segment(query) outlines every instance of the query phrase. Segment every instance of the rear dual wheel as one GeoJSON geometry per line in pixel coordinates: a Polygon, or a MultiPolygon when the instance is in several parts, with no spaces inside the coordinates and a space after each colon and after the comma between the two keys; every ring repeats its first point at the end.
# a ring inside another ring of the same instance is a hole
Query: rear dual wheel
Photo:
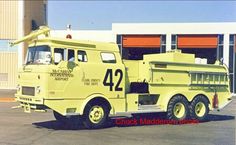
{"type": "Polygon", "coordinates": [[[173,97],[169,102],[167,112],[167,118],[171,120],[182,120],[187,119],[189,115],[188,102],[185,97],[184,97],[180,95],[177,95],[173,97]]]}
{"type": "Polygon", "coordinates": [[[186,98],[180,95],[175,95],[170,101],[168,105],[167,114],[167,118],[171,120],[182,120],[191,118],[199,121],[203,121],[207,119],[207,116],[209,112],[209,108],[208,106],[209,102],[207,98],[205,96],[201,95],[196,96],[191,103],[188,102],[186,98]]]}
{"type": "Polygon", "coordinates": [[[199,95],[195,97],[191,103],[189,107],[190,109],[190,115],[192,119],[197,119],[195,120],[203,121],[207,119],[207,116],[209,112],[209,108],[208,105],[209,103],[205,96],[201,95],[199,95]]]}

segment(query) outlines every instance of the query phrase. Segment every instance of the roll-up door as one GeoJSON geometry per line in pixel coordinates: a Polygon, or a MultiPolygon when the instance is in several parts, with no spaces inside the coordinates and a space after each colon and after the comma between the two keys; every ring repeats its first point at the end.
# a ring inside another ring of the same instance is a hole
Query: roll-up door
{"type": "Polygon", "coordinates": [[[217,35],[178,35],[177,40],[178,48],[211,48],[216,49],[218,44],[218,39],[217,35]]]}
{"type": "Polygon", "coordinates": [[[160,35],[123,35],[122,40],[123,49],[124,48],[160,48],[161,44],[161,40],[160,35]]]}

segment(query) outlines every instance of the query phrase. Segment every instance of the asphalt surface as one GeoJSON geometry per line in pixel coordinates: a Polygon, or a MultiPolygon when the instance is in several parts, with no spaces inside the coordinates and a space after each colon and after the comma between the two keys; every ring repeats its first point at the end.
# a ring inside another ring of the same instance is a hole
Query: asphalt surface
{"type": "MultiPolygon", "coordinates": [[[[109,124],[107,128],[95,130],[87,130],[82,125],[76,126],[58,123],[54,118],[51,111],[44,113],[38,113],[34,112],[30,114],[24,113],[22,109],[14,109],[10,108],[19,104],[15,102],[0,103],[0,145],[91,145],[89,144],[98,145],[156,145],[160,144],[161,145],[235,145],[235,123],[236,99],[234,96],[233,102],[220,112],[215,111],[210,114],[207,122],[191,124],[174,125],[170,124],[144,125],[118,125],[114,119],[109,124]]],[[[163,114],[159,113],[155,114],[142,115],[141,118],[146,118],[150,119],[161,118],[163,114]]],[[[129,121],[135,118],[128,118],[129,121]]]]}

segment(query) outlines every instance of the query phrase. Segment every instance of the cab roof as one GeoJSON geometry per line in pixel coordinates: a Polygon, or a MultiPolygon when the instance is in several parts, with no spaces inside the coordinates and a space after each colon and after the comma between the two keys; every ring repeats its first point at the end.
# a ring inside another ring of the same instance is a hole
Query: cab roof
{"type": "Polygon", "coordinates": [[[103,42],[90,41],[80,40],[69,39],[63,38],[55,38],[50,36],[50,28],[47,26],[40,26],[39,29],[33,31],[29,34],[25,36],[24,37],[10,43],[10,46],[13,46],[23,42],[27,42],[30,46],[39,45],[52,45],[60,47],[68,48],[72,48],[76,49],[77,47],[79,48],[95,50],[106,51],[115,52],[119,52],[119,48],[118,48],[117,44],[113,43],[103,42]]]}
{"type": "Polygon", "coordinates": [[[42,45],[44,43],[48,44],[48,43],[55,46],[56,45],[67,47],[69,48],[72,47],[74,48],[75,47],[86,49],[95,50],[114,52],[119,52],[119,49],[117,45],[118,44],[106,42],[101,42],[86,40],[79,40],[71,39],[59,38],[49,37],[45,37],[43,38],[38,39],[29,42],[29,45],[34,45],[35,43],[35,42],[40,44],[38,45],[42,45]]]}

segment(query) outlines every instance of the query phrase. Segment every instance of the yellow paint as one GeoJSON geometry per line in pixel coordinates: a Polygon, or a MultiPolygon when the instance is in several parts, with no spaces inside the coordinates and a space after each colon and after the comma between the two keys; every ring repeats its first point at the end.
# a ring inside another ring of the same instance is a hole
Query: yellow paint
{"type": "Polygon", "coordinates": [[[206,108],[204,104],[205,103],[199,102],[196,104],[195,110],[195,114],[199,117],[205,116],[204,115],[206,111],[206,108]]]}

